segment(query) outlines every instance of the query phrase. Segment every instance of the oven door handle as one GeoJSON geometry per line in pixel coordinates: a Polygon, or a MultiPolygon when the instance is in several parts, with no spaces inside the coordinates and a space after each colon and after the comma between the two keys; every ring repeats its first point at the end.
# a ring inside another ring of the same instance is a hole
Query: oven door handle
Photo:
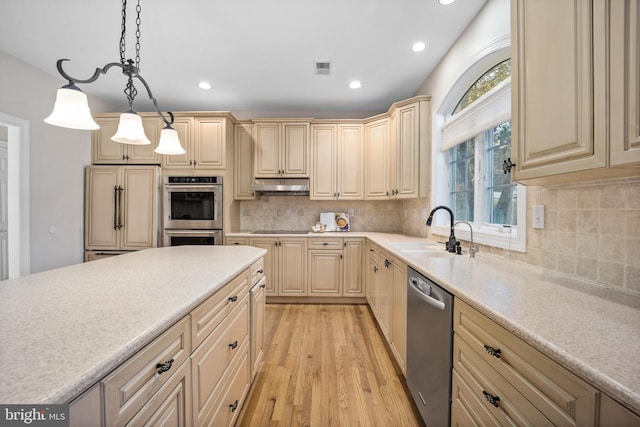
{"type": "Polygon", "coordinates": [[[185,184],[164,184],[165,188],[169,191],[180,192],[215,192],[220,190],[222,185],[216,184],[212,185],[208,184],[204,185],[200,184],[201,185],[185,184]]]}
{"type": "Polygon", "coordinates": [[[432,297],[432,296],[426,294],[421,290],[417,286],[417,281],[414,277],[409,280],[410,283],[410,287],[414,292],[419,299],[437,309],[443,311],[445,310],[445,303],[432,297]]]}

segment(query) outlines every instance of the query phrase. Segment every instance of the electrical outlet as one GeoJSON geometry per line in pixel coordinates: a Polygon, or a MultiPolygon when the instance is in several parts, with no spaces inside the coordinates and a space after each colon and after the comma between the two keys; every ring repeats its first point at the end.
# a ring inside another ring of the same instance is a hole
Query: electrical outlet
{"type": "Polygon", "coordinates": [[[534,205],[533,208],[533,228],[536,229],[543,229],[545,225],[545,209],[544,205],[534,205]]]}

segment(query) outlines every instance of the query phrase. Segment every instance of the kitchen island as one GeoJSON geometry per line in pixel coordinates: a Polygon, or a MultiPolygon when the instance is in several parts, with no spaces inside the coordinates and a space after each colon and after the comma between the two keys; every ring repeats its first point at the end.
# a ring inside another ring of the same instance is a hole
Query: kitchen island
{"type": "Polygon", "coordinates": [[[184,246],[149,249],[0,282],[0,343],[0,402],[7,404],[69,403],[112,371],[250,267],[264,255],[264,250],[250,247],[200,246],[184,246]]]}

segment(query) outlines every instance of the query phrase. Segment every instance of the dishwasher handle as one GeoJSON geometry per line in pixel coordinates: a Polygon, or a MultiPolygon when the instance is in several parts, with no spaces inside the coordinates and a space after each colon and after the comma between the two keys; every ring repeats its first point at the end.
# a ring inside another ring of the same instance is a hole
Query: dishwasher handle
{"type": "Polygon", "coordinates": [[[413,278],[410,278],[409,282],[412,289],[421,300],[439,310],[444,311],[446,306],[445,307],[445,303],[429,295],[425,294],[422,290],[418,288],[417,283],[417,279],[413,278]]]}

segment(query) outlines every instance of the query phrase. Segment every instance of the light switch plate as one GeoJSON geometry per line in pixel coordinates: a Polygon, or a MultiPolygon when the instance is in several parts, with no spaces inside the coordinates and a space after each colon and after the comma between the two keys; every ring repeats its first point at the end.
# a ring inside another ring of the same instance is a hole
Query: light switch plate
{"type": "Polygon", "coordinates": [[[545,209],[544,205],[534,205],[533,208],[533,228],[536,229],[543,229],[545,225],[545,209]]]}

